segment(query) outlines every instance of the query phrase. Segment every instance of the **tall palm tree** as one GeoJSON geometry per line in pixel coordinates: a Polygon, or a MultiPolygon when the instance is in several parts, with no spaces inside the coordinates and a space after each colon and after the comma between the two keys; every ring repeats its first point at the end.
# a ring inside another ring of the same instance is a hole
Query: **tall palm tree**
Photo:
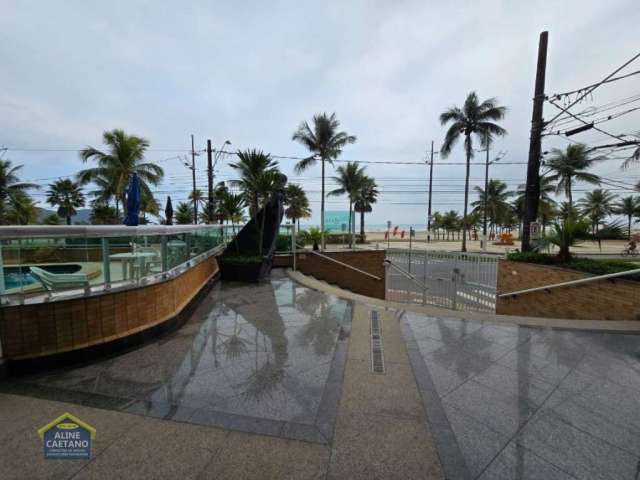
{"type": "Polygon", "coordinates": [[[17,174],[22,167],[22,165],[13,166],[11,160],[0,160],[0,225],[8,223],[6,216],[8,204],[16,195],[20,196],[21,193],[26,193],[26,189],[34,189],[38,188],[38,185],[26,182],[21,182],[17,174]]]}
{"type": "Polygon", "coordinates": [[[364,238],[365,232],[365,226],[364,222],[365,214],[371,212],[373,206],[377,201],[377,197],[379,193],[377,189],[377,184],[373,178],[366,176],[364,177],[361,187],[356,194],[354,204],[354,211],[360,213],[360,226],[361,234],[364,238]]]}
{"type": "Polygon", "coordinates": [[[353,208],[353,204],[365,178],[365,168],[360,166],[354,162],[349,162],[344,166],[340,166],[336,168],[337,176],[332,177],[333,181],[340,187],[329,192],[326,196],[334,196],[347,194],[349,199],[349,223],[350,247],[353,247],[353,218],[352,214],[353,208]]]}
{"type": "Polygon", "coordinates": [[[150,185],[159,185],[164,175],[163,169],[158,165],[144,161],[145,152],[149,145],[149,141],[143,138],[128,134],[120,129],[103,132],[103,143],[109,148],[107,153],[89,146],[80,152],[80,156],[83,162],[94,159],[98,166],[80,171],[77,178],[81,184],[96,183],[102,190],[101,200],[110,200],[111,197],[115,198],[116,210],[119,214],[119,205],[122,204],[123,211],[126,215],[126,191],[132,175],[137,174],[140,180],[140,187],[143,195],[152,196],[150,185]]]}
{"type": "Polygon", "coordinates": [[[626,215],[628,222],[628,234],[629,240],[631,237],[631,231],[632,225],[634,221],[634,217],[640,217],[640,197],[631,195],[621,198],[618,203],[614,207],[614,213],[621,215],[626,215]]]}
{"type": "Polygon", "coordinates": [[[324,250],[325,246],[324,232],[325,200],[325,163],[332,163],[339,156],[346,145],[355,143],[358,138],[343,131],[339,131],[340,123],[335,114],[322,113],[313,116],[313,130],[306,121],[302,122],[292,136],[292,140],[304,145],[313,155],[298,162],[295,167],[296,173],[300,173],[314,165],[320,159],[322,167],[321,174],[322,181],[321,192],[321,249],[324,250]]]}
{"type": "Polygon", "coordinates": [[[557,182],[556,193],[564,193],[570,206],[573,206],[573,201],[572,188],[574,183],[579,181],[595,185],[600,185],[600,177],[587,171],[590,168],[597,162],[603,159],[604,157],[594,156],[589,152],[584,144],[572,144],[567,146],[565,150],[558,149],[556,148],[552,150],[552,156],[545,162],[545,166],[549,168],[549,173],[548,178],[552,181],[557,182]]]}
{"type": "Polygon", "coordinates": [[[311,211],[308,199],[304,190],[300,185],[294,184],[288,184],[285,193],[285,204],[287,207],[284,212],[287,218],[291,219],[293,222],[297,222],[297,228],[300,229],[300,218],[309,218],[311,215],[311,211]]]}
{"type": "Polygon", "coordinates": [[[47,201],[50,205],[58,207],[57,212],[58,216],[65,219],[67,225],[71,225],[71,217],[77,214],[77,208],[85,206],[85,197],[79,184],[69,179],[61,179],[49,185],[49,189],[47,192],[47,201]]]}
{"type": "Polygon", "coordinates": [[[228,164],[240,174],[240,180],[232,180],[231,184],[240,188],[245,196],[246,201],[249,206],[249,212],[252,217],[257,214],[261,201],[258,183],[261,179],[264,180],[263,173],[271,171],[278,171],[278,162],[272,159],[270,155],[259,150],[253,149],[254,150],[237,151],[238,161],[228,164]]]}
{"type": "Polygon", "coordinates": [[[616,195],[604,189],[596,189],[591,192],[587,192],[584,197],[578,202],[584,215],[591,219],[594,236],[598,232],[600,223],[609,215],[615,211],[614,202],[616,195]]]}
{"type": "Polygon", "coordinates": [[[497,179],[490,179],[488,183],[486,193],[483,188],[477,186],[473,188],[479,196],[478,200],[471,203],[474,208],[473,213],[482,213],[486,211],[490,222],[492,233],[494,230],[499,218],[507,211],[512,210],[508,200],[514,193],[507,190],[507,184],[497,179]]]}
{"type": "MultiPolygon", "coordinates": [[[[469,189],[470,161],[473,156],[473,135],[478,138],[482,146],[486,147],[491,144],[494,136],[503,136],[507,133],[505,129],[493,122],[503,119],[507,108],[498,105],[497,99],[491,98],[480,103],[475,92],[468,93],[468,95],[462,108],[452,107],[443,112],[440,116],[441,125],[451,124],[447,131],[441,151],[442,158],[448,157],[453,147],[461,137],[464,137],[464,144],[466,159],[465,189],[463,219],[467,219],[469,189]]],[[[463,230],[462,251],[466,251],[466,234],[467,226],[465,220],[462,225],[463,230]]]]}

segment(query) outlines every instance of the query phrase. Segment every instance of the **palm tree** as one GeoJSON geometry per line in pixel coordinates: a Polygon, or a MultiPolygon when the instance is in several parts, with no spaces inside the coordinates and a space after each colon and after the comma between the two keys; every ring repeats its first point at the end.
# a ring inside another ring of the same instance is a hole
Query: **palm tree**
{"type": "Polygon", "coordinates": [[[17,174],[22,167],[22,165],[12,166],[12,162],[9,160],[0,160],[0,225],[7,223],[6,215],[7,205],[11,200],[23,193],[28,189],[33,189],[40,188],[36,184],[25,182],[21,182],[17,174]]]}
{"type": "Polygon", "coordinates": [[[50,214],[48,215],[42,219],[41,223],[44,225],[60,225],[61,220],[59,216],[56,214],[50,214]]]}
{"type": "Polygon", "coordinates": [[[126,191],[132,175],[137,174],[140,180],[140,187],[143,195],[152,196],[150,185],[158,185],[164,176],[164,172],[161,167],[152,163],[144,162],[145,152],[149,145],[149,141],[143,138],[127,134],[121,129],[103,132],[103,142],[108,148],[108,154],[90,146],[80,151],[80,157],[84,163],[91,159],[96,161],[98,166],[80,171],[77,178],[81,184],[96,183],[102,190],[99,199],[108,201],[111,197],[115,198],[116,212],[119,213],[119,205],[122,204],[123,211],[126,215],[126,191]]]}
{"type": "MultiPolygon", "coordinates": [[[[442,215],[442,227],[445,231],[447,236],[447,241],[449,238],[450,232],[455,232],[459,230],[461,219],[457,211],[451,210],[442,215]]],[[[454,237],[455,240],[455,234],[454,237]]]]}
{"type": "Polygon", "coordinates": [[[488,183],[486,193],[484,189],[478,186],[474,187],[474,189],[480,198],[470,204],[474,207],[473,213],[482,213],[486,211],[491,225],[490,231],[494,232],[498,220],[506,211],[510,211],[512,208],[508,201],[509,197],[513,196],[513,192],[507,190],[507,184],[497,179],[490,179],[488,183]]]}
{"type": "Polygon", "coordinates": [[[573,206],[572,186],[575,182],[580,181],[595,185],[600,185],[600,177],[586,171],[603,158],[602,157],[592,156],[585,145],[581,144],[571,144],[566,147],[566,150],[556,149],[551,150],[552,155],[549,160],[545,162],[545,166],[549,168],[549,180],[557,182],[556,193],[564,193],[568,200],[569,206],[573,206]]]}
{"type": "MultiPolygon", "coordinates": [[[[537,217],[542,225],[542,232],[546,234],[546,227],[557,214],[557,203],[550,195],[556,191],[555,180],[546,175],[540,177],[540,196],[538,204],[538,213],[537,217]]],[[[514,207],[519,217],[520,223],[524,221],[524,215],[526,192],[526,185],[520,184],[517,190],[516,197],[514,201],[514,207]]]]}
{"type": "Polygon", "coordinates": [[[77,214],[77,208],[85,206],[85,197],[79,184],[69,179],[61,179],[49,185],[49,189],[47,192],[47,201],[50,205],[58,207],[57,211],[57,215],[62,218],[66,219],[66,224],[71,226],[71,217],[77,214]]]}
{"type": "Polygon", "coordinates": [[[98,201],[94,201],[93,204],[92,209],[89,220],[91,224],[96,225],[112,225],[121,223],[121,220],[115,208],[108,205],[104,203],[98,201]]]}
{"type": "Polygon", "coordinates": [[[631,230],[634,219],[633,217],[640,217],[640,197],[631,195],[626,197],[621,198],[618,203],[614,205],[613,212],[620,215],[626,215],[628,222],[628,236],[631,240],[631,230]]]}
{"type": "Polygon", "coordinates": [[[226,221],[231,222],[235,235],[235,224],[242,221],[245,204],[245,197],[241,194],[234,194],[227,191],[220,199],[218,206],[219,215],[226,221]]]}
{"type": "Polygon", "coordinates": [[[37,223],[38,217],[38,210],[32,198],[30,197],[23,191],[18,190],[9,197],[9,209],[6,216],[7,219],[10,224],[24,225],[37,223]]]}
{"type": "Polygon", "coordinates": [[[440,229],[443,228],[444,223],[442,214],[438,212],[434,212],[432,216],[432,220],[431,225],[432,229],[435,230],[436,234],[436,239],[439,240],[439,237],[440,229]]]}
{"type": "MultiPolygon", "coordinates": [[[[504,118],[506,108],[497,104],[497,99],[491,98],[480,103],[475,92],[471,92],[467,95],[463,108],[451,107],[440,115],[440,121],[442,125],[450,124],[441,151],[442,158],[447,158],[456,142],[463,136],[466,158],[465,192],[463,218],[467,219],[470,169],[470,161],[473,156],[473,146],[472,135],[478,136],[482,147],[488,147],[494,136],[503,136],[507,133],[505,129],[493,122],[504,118]]],[[[465,221],[462,225],[463,232],[462,251],[466,253],[466,234],[467,226],[465,221]]]]}
{"type": "Polygon", "coordinates": [[[288,184],[285,193],[285,204],[287,207],[284,212],[287,218],[291,219],[295,223],[297,220],[297,227],[300,231],[300,218],[309,218],[311,215],[311,211],[308,199],[304,190],[300,185],[294,184],[288,184]]]}
{"type": "Polygon", "coordinates": [[[365,176],[362,182],[361,187],[356,194],[354,204],[354,211],[360,213],[360,224],[361,236],[365,236],[365,227],[364,223],[365,213],[368,213],[372,211],[372,207],[377,201],[378,192],[375,180],[371,177],[365,176]]]}
{"type": "Polygon", "coordinates": [[[322,180],[321,193],[321,250],[325,248],[324,232],[325,196],[325,162],[332,164],[334,160],[338,158],[345,146],[356,142],[356,136],[350,135],[343,131],[339,131],[340,124],[334,112],[330,115],[323,113],[314,115],[313,120],[313,130],[306,121],[302,122],[292,137],[292,141],[297,141],[308,149],[313,155],[298,162],[295,167],[296,173],[300,173],[314,165],[320,159],[322,167],[321,176],[322,180]]]}
{"type": "Polygon", "coordinates": [[[245,197],[241,194],[234,194],[227,191],[219,196],[218,205],[218,213],[221,219],[230,221],[231,222],[234,241],[236,245],[236,253],[240,252],[239,251],[237,240],[235,227],[236,223],[240,223],[242,221],[245,202],[245,197]]]}
{"type": "Polygon", "coordinates": [[[349,223],[350,247],[353,247],[353,225],[354,223],[352,214],[353,208],[353,204],[366,176],[364,167],[360,167],[356,162],[349,162],[344,166],[339,166],[336,170],[338,175],[331,178],[340,187],[329,192],[326,196],[334,196],[347,194],[349,199],[349,223]]]}
{"type": "Polygon", "coordinates": [[[196,204],[204,209],[206,207],[207,199],[207,198],[200,189],[196,189],[195,191],[191,191],[189,194],[188,199],[193,203],[195,197],[195,200],[196,204]]]}
{"type": "Polygon", "coordinates": [[[278,171],[278,162],[272,159],[270,155],[258,150],[237,151],[238,162],[228,164],[240,173],[240,179],[231,181],[232,185],[240,188],[244,194],[246,201],[249,206],[249,212],[252,217],[256,215],[259,209],[260,199],[258,184],[263,173],[270,171],[278,171]]]}
{"type": "Polygon", "coordinates": [[[178,224],[191,224],[193,221],[193,207],[191,203],[185,202],[179,202],[176,210],[174,216],[175,222],[178,224]]]}
{"type": "Polygon", "coordinates": [[[615,208],[613,202],[617,196],[606,190],[600,189],[596,189],[591,192],[587,192],[584,197],[578,202],[582,210],[582,213],[591,220],[594,236],[598,232],[600,223],[609,215],[614,212],[615,208]]]}

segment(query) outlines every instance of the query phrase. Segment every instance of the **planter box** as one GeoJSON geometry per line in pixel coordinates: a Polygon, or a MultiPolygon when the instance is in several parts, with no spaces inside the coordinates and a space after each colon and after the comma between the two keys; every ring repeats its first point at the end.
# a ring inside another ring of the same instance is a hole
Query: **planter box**
{"type": "MultiPolygon", "coordinates": [[[[497,298],[496,310],[498,314],[556,318],[594,320],[640,320],[640,282],[617,278],[534,292],[511,297],[497,298]]],[[[592,275],[573,270],[531,263],[499,260],[497,293],[500,294],[591,277],[592,275]]]]}
{"type": "Polygon", "coordinates": [[[219,258],[219,265],[221,273],[221,278],[226,281],[235,281],[251,283],[256,283],[267,276],[271,270],[272,263],[270,259],[265,258],[260,262],[239,262],[227,259],[224,256],[219,258]]]}

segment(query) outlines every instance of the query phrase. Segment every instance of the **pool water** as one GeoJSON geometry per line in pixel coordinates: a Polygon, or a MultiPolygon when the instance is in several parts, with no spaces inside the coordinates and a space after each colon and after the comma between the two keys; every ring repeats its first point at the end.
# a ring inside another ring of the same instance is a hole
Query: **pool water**
{"type": "MultiPolygon", "coordinates": [[[[4,267],[4,277],[5,289],[8,290],[30,285],[37,283],[39,282],[31,274],[28,266],[23,267],[4,267]]],[[[62,273],[76,273],[82,269],[81,265],[73,264],[62,264],[58,265],[42,265],[38,267],[50,272],[59,274],[62,273]]]]}

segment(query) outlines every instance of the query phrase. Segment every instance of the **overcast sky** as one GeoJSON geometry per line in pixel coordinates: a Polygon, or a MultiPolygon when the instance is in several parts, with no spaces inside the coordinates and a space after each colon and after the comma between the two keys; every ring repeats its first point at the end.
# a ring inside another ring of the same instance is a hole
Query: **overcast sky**
{"type": "MultiPolygon", "coordinates": [[[[538,39],[541,30],[550,31],[546,93],[569,91],[599,80],[638,52],[640,15],[637,0],[524,2],[491,1],[427,2],[423,1],[271,2],[43,1],[0,1],[0,145],[9,148],[4,157],[24,166],[22,176],[46,185],[50,177],[74,174],[81,166],[76,149],[89,145],[100,147],[102,131],[116,127],[150,139],[149,161],[160,161],[166,172],[166,182],[156,190],[163,204],[169,191],[174,201],[187,198],[191,173],[174,156],[187,153],[192,132],[199,150],[210,137],[217,146],[228,138],[235,148],[259,148],[277,155],[303,156],[308,152],[290,140],[297,126],[317,112],[336,112],[345,131],[358,137],[357,143],[346,148],[341,158],[352,160],[422,162],[432,139],[439,149],[445,132],[437,117],[448,106],[463,104],[467,92],[475,90],[482,99],[495,96],[509,111],[503,123],[510,135],[496,142],[494,153],[507,152],[502,162],[526,162],[538,39]]],[[[368,172],[377,179],[382,195],[368,221],[374,225],[386,222],[425,224],[427,166],[368,165],[368,172]]],[[[434,166],[434,210],[462,209],[463,166],[434,166]]],[[[636,95],[639,76],[599,88],[590,100],[577,107],[575,111],[636,95]]],[[[298,176],[293,173],[294,160],[280,160],[283,171],[304,186],[312,201],[315,222],[319,217],[319,166],[298,176]]],[[[491,170],[491,177],[504,179],[513,190],[525,180],[525,165],[498,165],[491,170]]],[[[596,170],[610,178],[640,179],[640,167],[621,173],[618,159],[605,162],[596,170]]],[[[640,131],[638,113],[602,125],[616,134],[640,131]]],[[[596,132],[586,132],[572,138],[599,144],[607,138],[596,132]]],[[[330,198],[327,209],[347,209],[347,198],[330,198]]],[[[205,186],[205,156],[198,157],[198,184],[205,186]]],[[[566,139],[546,138],[542,149],[567,145],[566,139]]],[[[472,184],[482,183],[483,166],[472,169],[472,184]]],[[[233,178],[226,158],[217,179],[233,178]]],[[[463,151],[459,145],[446,162],[463,161],[463,151]]],[[[555,109],[546,103],[545,115],[548,119],[555,109]]],[[[639,60],[626,71],[640,70],[639,60]]]]}

